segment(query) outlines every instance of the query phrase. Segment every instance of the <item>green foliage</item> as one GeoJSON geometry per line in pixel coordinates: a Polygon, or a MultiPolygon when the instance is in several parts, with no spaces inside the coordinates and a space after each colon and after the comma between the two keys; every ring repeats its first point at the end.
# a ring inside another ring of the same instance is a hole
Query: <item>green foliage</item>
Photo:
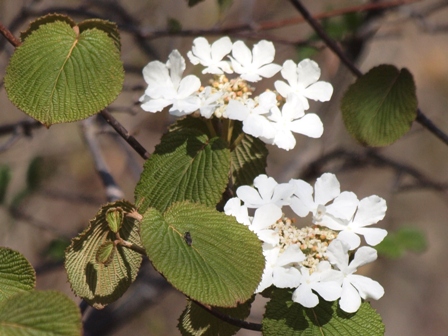
{"type": "Polygon", "coordinates": [[[109,226],[109,228],[112,232],[117,233],[121,227],[124,219],[124,214],[123,209],[119,208],[109,208],[106,213],[106,220],[109,226]]]}
{"type": "MultiPolygon", "coordinates": [[[[265,144],[260,139],[252,137],[251,135],[245,134],[242,140],[231,153],[231,183],[233,186],[234,192],[240,185],[251,185],[255,177],[261,174],[265,174],[266,163],[268,152],[265,144]]],[[[242,133],[242,122],[235,122],[233,138],[235,138],[242,133]]],[[[233,142],[236,139],[232,139],[233,142]]]]}
{"type": "Polygon", "coordinates": [[[65,238],[58,238],[53,240],[52,240],[49,245],[44,254],[48,257],[55,261],[63,261],[65,257],[65,252],[66,248],[70,245],[71,241],[65,238]]]}
{"type": "Polygon", "coordinates": [[[156,146],[155,151],[145,163],[143,172],[135,190],[136,204],[140,213],[144,213],[150,206],[163,212],[174,202],[187,200],[204,204],[210,206],[215,206],[221,198],[227,184],[230,165],[230,153],[225,144],[220,138],[211,136],[208,131],[206,121],[197,118],[187,117],[175,123],[168,133],[163,136],[160,144],[156,146]]]}
{"type": "Polygon", "coordinates": [[[59,335],[62,336],[79,336],[81,333],[81,317],[78,308],[74,302],[60,293],[49,291],[42,292],[33,290],[35,285],[35,271],[27,260],[19,253],[10,249],[1,247],[0,250],[0,335],[5,336],[20,336],[24,335],[47,336],[59,335]]]}
{"type": "Polygon", "coordinates": [[[35,271],[27,260],[20,253],[7,248],[1,247],[0,250],[0,303],[20,292],[29,291],[33,289],[35,285],[35,271]]]}
{"type": "MultiPolygon", "coordinates": [[[[130,213],[135,210],[132,204],[125,201],[118,201],[103,206],[94,219],[90,221],[90,226],[74,239],[66,252],[66,258],[65,265],[71,286],[75,294],[85,300],[96,308],[100,309],[121,297],[135,279],[142,260],[141,254],[120,245],[114,246],[109,256],[98,259],[98,254],[105,256],[104,247],[117,239],[116,234],[110,230],[106,217],[108,210],[112,208],[120,208],[126,213],[130,213]]],[[[141,246],[138,230],[139,226],[137,220],[126,215],[118,233],[121,238],[133,244],[141,246]]]]}
{"type": "Polygon", "coordinates": [[[9,167],[5,165],[0,165],[0,204],[3,204],[5,200],[7,190],[9,183],[11,179],[11,171],[9,167]]]}
{"type": "Polygon", "coordinates": [[[406,69],[399,70],[391,65],[381,65],[372,69],[366,74],[357,79],[355,83],[350,86],[341,101],[341,109],[344,122],[347,129],[352,136],[364,145],[369,146],[386,146],[397,140],[409,130],[416,117],[417,109],[416,88],[411,73],[406,69]]]}
{"type": "Polygon", "coordinates": [[[345,336],[351,335],[364,336],[380,336],[384,335],[384,326],[380,317],[368,302],[363,302],[361,306],[357,312],[350,314],[343,311],[338,307],[338,301],[330,302],[320,299],[320,303],[315,308],[304,308],[299,304],[292,301],[292,291],[287,289],[275,289],[271,299],[266,306],[266,312],[262,322],[263,326],[263,335],[268,336],[305,336],[322,335],[345,336]]]}
{"type": "Polygon", "coordinates": [[[389,258],[395,259],[401,257],[407,250],[415,252],[420,253],[425,251],[428,243],[424,234],[420,229],[408,227],[403,227],[395,232],[389,232],[383,241],[375,247],[379,254],[383,255],[389,258]]]}
{"type": "Polygon", "coordinates": [[[167,21],[167,27],[169,32],[172,33],[176,33],[182,31],[182,24],[177,20],[173,18],[168,18],[167,21]]]}
{"type": "MultiPolygon", "coordinates": [[[[192,301],[188,301],[185,309],[179,319],[178,327],[183,336],[230,336],[235,334],[240,328],[223,321],[222,319],[216,317],[192,301]]],[[[240,320],[244,320],[249,316],[251,305],[253,301],[253,297],[252,299],[234,308],[225,308],[217,307],[213,309],[224,315],[240,320]]]]}
{"type": "Polygon", "coordinates": [[[235,218],[198,203],[181,202],[174,204],[163,214],[154,208],[148,209],[143,216],[141,227],[141,237],[148,256],[157,270],[176,288],[192,299],[208,305],[224,307],[234,307],[239,303],[247,301],[251,296],[258,285],[264,266],[264,259],[261,248],[261,243],[255,234],[250,231],[247,227],[236,222],[235,218]]]}
{"type": "Polygon", "coordinates": [[[110,104],[117,96],[121,90],[124,78],[123,67],[120,58],[119,35],[115,25],[107,21],[99,20],[88,20],[77,25],[69,18],[59,15],[48,15],[33,22],[28,30],[22,35],[23,41],[22,45],[17,48],[10,60],[5,78],[5,86],[10,100],[19,108],[48,127],[56,123],[77,121],[88,117],[98,112],[110,104]]]}
{"type": "Polygon", "coordinates": [[[79,336],[82,332],[81,317],[78,308],[74,302],[62,294],[54,291],[31,291],[17,294],[7,300],[0,301],[0,335],[5,336],[22,336],[26,335],[41,336],[79,336]]]}

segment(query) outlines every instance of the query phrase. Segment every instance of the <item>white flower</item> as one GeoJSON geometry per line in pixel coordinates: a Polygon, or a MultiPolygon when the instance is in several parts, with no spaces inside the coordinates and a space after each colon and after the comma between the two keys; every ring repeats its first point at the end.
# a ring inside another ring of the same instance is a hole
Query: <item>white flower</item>
{"type": "Polygon", "coordinates": [[[273,62],[275,54],[275,49],[273,43],[263,40],[253,46],[253,51],[251,52],[249,48],[241,41],[235,42],[232,47],[232,55],[231,59],[233,70],[240,75],[242,79],[251,82],[255,82],[260,80],[264,77],[269,78],[275,75],[282,67],[276,64],[270,64],[273,62]]]}
{"type": "Polygon", "coordinates": [[[272,107],[276,106],[276,97],[274,93],[270,91],[260,94],[258,101],[258,106],[253,99],[247,99],[244,105],[241,101],[231,100],[226,109],[226,116],[230,119],[235,120],[239,120],[243,122],[243,132],[259,138],[261,137],[268,138],[272,138],[275,131],[273,125],[266,117],[272,107]]]}
{"type": "Polygon", "coordinates": [[[375,195],[372,195],[361,200],[353,199],[352,202],[352,206],[345,208],[346,212],[344,217],[349,219],[336,218],[328,216],[321,224],[335,231],[340,231],[338,235],[338,239],[342,240],[348,244],[351,250],[357,248],[360,244],[360,239],[358,235],[363,235],[367,244],[374,246],[380,243],[387,234],[386,230],[379,228],[369,228],[365,227],[376,223],[384,218],[387,207],[385,200],[375,195]]]}
{"type": "Polygon", "coordinates": [[[353,313],[357,311],[361,304],[361,299],[367,299],[371,298],[377,300],[384,295],[384,289],[379,283],[367,277],[359,275],[354,275],[358,268],[377,259],[377,253],[375,249],[365,246],[358,249],[349,265],[349,254],[348,256],[349,247],[346,243],[338,239],[334,239],[330,244],[327,250],[327,254],[329,261],[339,269],[343,276],[341,297],[339,304],[342,310],[349,313],[353,313]]]}
{"type": "Polygon", "coordinates": [[[285,183],[283,184],[278,184],[275,179],[264,174],[259,174],[254,180],[254,187],[246,186],[240,186],[236,192],[239,199],[241,199],[248,208],[258,208],[263,205],[268,204],[275,204],[281,207],[282,206],[288,204],[288,200],[293,191],[293,186],[285,183]]]}
{"type": "Polygon", "coordinates": [[[185,66],[185,60],[177,50],[173,50],[170,55],[166,64],[156,61],[151,62],[143,68],[143,74],[144,78],[148,86],[140,100],[143,104],[141,106],[145,111],[154,112],[158,112],[169,105],[173,105],[169,110],[171,114],[179,116],[192,113],[200,107],[200,101],[196,94],[201,85],[199,78],[193,75],[186,76],[185,78],[181,79],[185,66]]]}
{"type": "Polygon", "coordinates": [[[232,51],[232,43],[229,37],[223,37],[213,43],[211,46],[206,39],[202,37],[198,37],[193,42],[192,50],[187,53],[191,63],[195,65],[199,63],[206,67],[202,72],[204,74],[208,73],[221,75],[223,72],[229,73],[233,72],[228,61],[221,60],[232,51]]]}
{"type": "Polygon", "coordinates": [[[238,222],[242,224],[249,225],[252,223],[248,214],[248,209],[245,205],[241,205],[241,201],[238,197],[234,197],[229,199],[226,203],[224,207],[224,211],[226,215],[230,215],[235,217],[238,222]]]}
{"type": "Polygon", "coordinates": [[[282,112],[277,106],[272,107],[271,113],[268,117],[273,123],[275,131],[272,141],[268,138],[266,142],[276,145],[282,149],[289,150],[295,148],[296,141],[292,133],[293,132],[303,134],[315,138],[319,138],[323,132],[323,125],[320,119],[316,114],[312,113],[305,114],[305,113],[301,104],[295,96],[289,96],[282,108],[282,112]]]}
{"type": "Polygon", "coordinates": [[[303,306],[309,308],[315,307],[319,303],[319,299],[317,295],[313,293],[313,291],[317,292],[321,297],[327,301],[334,301],[340,297],[342,289],[340,284],[341,280],[340,272],[333,270],[329,262],[327,261],[322,261],[317,265],[317,269],[311,275],[309,268],[302,266],[300,268],[300,284],[294,292],[293,291],[292,299],[303,306]]]}
{"type": "Polygon", "coordinates": [[[288,81],[289,85],[282,81],[275,81],[275,89],[285,98],[291,94],[297,96],[303,105],[305,110],[309,108],[308,99],[316,100],[324,102],[330,100],[333,92],[333,88],[331,84],[323,81],[317,81],[320,76],[320,69],[317,63],[308,59],[304,59],[297,66],[291,59],[284,62],[281,73],[283,77],[288,81]]]}
{"type": "Polygon", "coordinates": [[[292,209],[298,216],[303,217],[307,216],[311,212],[313,215],[313,223],[322,225],[328,215],[348,220],[350,219],[357,206],[357,198],[355,194],[351,192],[340,192],[340,184],[335,175],[330,173],[325,173],[317,179],[314,188],[314,199],[313,196],[313,187],[303,180],[299,180],[291,179],[289,183],[295,187],[293,196],[290,201],[290,205],[292,209]],[[333,200],[333,204],[326,204],[333,200]]]}
{"type": "Polygon", "coordinates": [[[280,219],[282,215],[281,208],[274,204],[265,204],[257,209],[251,222],[249,225],[249,229],[257,235],[260,240],[272,246],[277,246],[279,243],[279,234],[272,229],[268,228],[277,222],[276,221],[280,219]]]}
{"type": "Polygon", "coordinates": [[[294,266],[304,260],[306,259],[303,253],[297,245],[290,245],[284,252],[280,254],[280,247],[269,247],[267,248],[263,247],[263,252],[266,262],[265,267],[260,284],[254,293],[259,293],[272,285],[276,286],[278,288],[293,288],[299,286],[300,272],[294,266]]]}
{"type": "Polygon", "coordinates": [[[208,86],[204,88],[204,89],[198,96],[200,100],[200,105],[199,109],[201,116],[206,117],[204,118],[210,119],[214,112],[218,106],[218,105],[217,101],[222,97],[224,93],[219,91],[214,93],[212,93],[212,87],[208,86]]]}

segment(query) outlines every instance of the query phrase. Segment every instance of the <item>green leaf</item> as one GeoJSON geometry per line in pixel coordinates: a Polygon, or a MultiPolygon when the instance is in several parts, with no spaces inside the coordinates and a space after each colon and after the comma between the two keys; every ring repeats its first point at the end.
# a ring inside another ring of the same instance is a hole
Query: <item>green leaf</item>
{"type": "Polygon", "coordinates": [[[100,111],[114,101],[121,90],[124,78],[124,72],[117,43],[118,33],[112,33],[111,22],[99,20],[94,21],[90,20],[77,26],[68,18],[58,15],[45,17],[37,21],[24,35],[23,44],[17,48],[10,60],[5,78],[5,86],[10,100],[19,108],[48,127],[54,123],[71,122],[84,119],[100,111]]]}
{"type": "Polygon", "coordinates": [[[181,31],[182,31],[182,24],[177,20],[173,18],[168,18],[167,21],[167,28],[168,32],[173,33],[177,33],[181,31]]]}
{"type": "Polygon", "coordinates": [[[383,336],[385,329],[380,316],[370,305],[368,302],[363,302],[357,312],[350,314],[343,311],[338,307],[338,301],[328,302],[321,298],[319,304],[313,308],[304,308],[299,304],[292,301],[292,290],[276,289],[273,293],[271,301],[268,302],[263,322],[263,336],[303,336],[322,335],[345,336],[353,335],[360,336],[383,336]]]}
{"type": "Polygon", "coordinates": [[[30,163],[28,167],[26,180],[27,186],[28,191],[34,191],[38,189],[43,183],[45,179],[50,176],[53,169],[49,163],[44,161],[46,160],[42,157],[38,156],[33,158],[30,163]]]}
{"type": "Polygon", "coordinates": [[[9,167],[5,165],[0,165],[0,204],[4,203],[8,186],[11,179],[11,171],[9,167]]]}
{"type": "Polygon", "coordinates": [[[426,250],[428,244],[426,238],[424,234],[421,230],[417,228],[407,227],[403,227],[394,232],[389,232],[383,241],[375,247],[379,253],[387,257],[395,259],[400,257],[408,250],[418,253],[420,253],[426,250]]]}
{"type": "Polygon", "coordinates": [[[35,284],[35,272],[33,268],[24,256],[17,252],[7,248],[1,247],[0,250],[0,302],[4,301],[20,292],[33,290],[35,284]]]}
{"type": "Polygon", "coordinates": [[[78,336],[82,334],[81,316],[77,306],[72,300],[60,293],[52,291],[32,291],[18,294],[4,301],[0,302],[0,335],[5,336],[22,336],[26,335],[45,336],[78,336]]]}
{"type": "Polygon", "coordinates": [[[63,261],[65,257],[65,251],[70,244],[71,242],[69,239],[65,238],[57,238],[53,240],[52,240],[49,245],[44,254],[50,258],[55,261],[63,261]]]}
{"type": "Polygon", "coordinates": [[[97,262],[106,266],[107,266],[111,263],[116,252],[116,250],[115,245],[113,241],[106,241],[99,247],[97,251],[96,258],[97,262]]]}
{"type": "MultiPolygon", "coordinates": [[[[261,174],[265,174],[266,163],[267,159],[268,151],[265,144],[260,139],[252,137],[251,135],[245,134],[242,140],[231,153],[231,176],[234,192],[240,185],[252,185],[254,178],[261,174]]],[[[234,139],[242,132],[242,122],[235,122],[234,131],[234,139]]]]}
{"type": "Polygon", "coordinates": [[[417,114],[417,107],[416,88],[411,73],[406,69],[399,70],[391,65],[381,65],[372,69],[366,74],[357,79],[355,83],[350,86],[341,101],[341,109],[344,122],[349,133],[362,144],[368,146],[386,146],[397,140],[409,130],[417,114]]]}
{"type": "MultiPolygon", "coordinates": [[[[223,321],[223,320],[213,315],[203,308],[191,301],[188,301],[185,309],[179,319],[178,327],[183,336],[230,336],[235,334],[240,328],[236,326],[223,321]]],[[[239,320],[245,320],[249,315],[251,306],[254,297],[253,295],[252,299],[234,308],[229,308],[213,307],[214,310],[226,316],[239,320]]]]}
{"type": "MultiPolygon", "coordinates": [[[[65,266],[68,274],[68,279],[75,294],[85,300],[96,308],[100,309],[121,297],[136,277],[142,260],[142,255],[128,248],[118,245],[109,262],[97,262],[97,253],[101,253],[105,251],[97,252],[100,248],[104,249],[104,242],[115,241],[116,235],[110,229],[106,219],[106,214],[109,209],[120,207],[126,213],[132,213],[135,209],[131,203],[124,201],[118,201],[103,206],[94,219],[90,221],[89,227],[74,239],[66,252],[65,266]]],[[[121,238],[136,245],[141,246],[139,234],[139,224],[137,220],[125,215],[121,228],[118,232],[121,238]]]]}
{"type": "Polygon", "coordinates": [[[106,215],[106,220],[108,223],[110,230],[115,233],[118,232],[121,227],[124,218],[124,214],[122,209],[120,208],[111,208],[107,210],[106,215]]]}
{"type": "Polygon", "coordinates": [[[144,213],[149,207],[153,207],[163,212],[174,202],[187,200],[204,204],[210,206],[215,206],[220,200],[228,182],[228,177],[230,166],[230,152],[223,141],[219,138],[210,136],[207,129],[206,121],[198,118],[187,117],[174,125],[169,132],[162,137],[160,144],[156,146],[155,151],[145,163],[143,172],[135,190],[136,204],[140,213],[144,213]]]}
{"type": "Polygon", "coordinates": [[[234,307],[239,303],[247,301],[251,296],[258,285],[264,268],[264,259],[261,248],[261,244],[256,235],[245,226],[236,222],[235,218],[197,203],[182,202],[176,203],[162,215],[158,210],[151,208],[144,214],[141,226],[142,241],[148,256],[157,270],[176,288],[192,299],[210,305],[224,307],[234,307]]]}

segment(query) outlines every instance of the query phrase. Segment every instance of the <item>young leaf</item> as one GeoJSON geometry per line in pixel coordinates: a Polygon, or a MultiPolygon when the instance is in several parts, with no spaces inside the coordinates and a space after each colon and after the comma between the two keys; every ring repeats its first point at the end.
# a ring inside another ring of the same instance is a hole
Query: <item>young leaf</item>
{"type": "Polygon", "coordinates": [[[192,299],[210,305],[224,307],[234,307],[239,303],[247,301],[251,296],[258,285],[264,268],[264,258],[262,254],[261,244],[256,235],[245,226],[240,224],[232,217],[197,203],[182,202],[173,204],[163,215],[157,210],[151,207],[144,215],[141,225],[142,241],[148,256],[157,270],[176,288],[192,299]],[[188,243],[185,236],[188,231],[190,240],[188,243]]]}
{"type": "Polygon", "coordinates": [[[10,336],[21,335],[51,336],[55,335],[62,336],[79,336],[82,332],[81,316],[77,306],[73,301],[59,292],[49,291],[32,291],[30,292],[20,293],[6,300],[0,302],[0,335],[10,336]]]}
{"type": "MultiPolygon", "coordinates": [[[[245,134],[242,140],[231,153],[231,176],[234,192],[240,185],[251,185],[255,177],[261,174],[265,174],[266,163],[268,152],[265,144],[260,139],[252,137],[251,135],[245,134]]],[[[238,121],[235,124],[234,129],[235,139],[242,131],[242,123],[238,121]]]]}
{"type": "Polygon", "coordinates": [[[406,69],[398,69],[391,65],[381,65],[372,69],[350,86],[341,101],[341,109],[344,122],[349,133],[365,146],[386,146],[396,141],[408,131],[417,114],[417,107],[416,88],[411,73],[406,69]]]}
{"type": "MultiPolygon", "coordinates": [[[[94,219],[90,221],[90,226],[74,239],[66,252],[65,266],[72,289],[77,296],[81,297],[96,308],[100,309],[121,297],[136,277],[143,255],[120,245],[115,246],[115,253],[104,260],[97,261],[98,253],[104,257],[104,243],[116,239],[115,235],[110,229],[105,215],[109,209],[120,207],[126,214],[134,210],[134,206],[125,201],[118,201],[103,206],[94,219]]],[[[136,219],[125,216],[121,227],[118,232],[121,238],[134,244],[141,246],[140,239],[138,232],[139,225],[136,219]]]]}
{"type": "MultiPolygon", "coordinates": [[[[234,325],[228,323],[216,317],[192,301],[188,301],[185,309],[179,318],[178,327],[183,336],[214,336],[218,335],[223,336],[230,336],[235,334],[240,328],[234,325]]],[[[252,299],[234,308],[225,308],[215,307],[212,309],[219,311],[220,313],[238,320],[243,320],[249,317],[251,305],[254,299],[252,299]]]]}
{"type": "Polygon", "coordinates": [[[338,307],[338,301],[328,302],[320,298],[320,302],[315,308],[305,308],[299,304],[292,301],[292,290],[284,289],[275,289],[271,296],[273,298],[267,303],[265,315],[262,322],[263,326],[263,335],[268,336],[282,335],[283,336],[324,335],[343,336],[347,335],[366,336],[383,336],[385,329],[380,316],[370,305],[368,302],[363,302],[357,312],[350,314],[343,311],[338,307]]]}
{"type": "Polygon", "coordinates": [[[155,152],[145,163],[143,172],[135,190],[136,203],[140,213],[144,213],[149,206],[163,212],[174,202],[187,200],[204,204],[210,206],[215,206],[221,198],[227,184],[230,165],[230,152],[220,138],[210,136],[204,121],[200,119],[187,117],[173,126],[168,133],[163,136],[160,144],[156,146],[155,152]]]}
{"type": "Polygon", "coordinates": [[[120,208],[109,208],[106,213],[106,220],[108,223],[110,230],[115,233],[118,232],[121,227],[124,218],[124,214],[122,209],[120,208]]]}
{"type": "Polygon", "coordinates": [[[33,268],[24,256],[17,252],[7,248],[1,247],[0,250],[0,302],[5,300],[8,298],[13,296],[18,293],[25,291],[29,291],[33,289],[35,285],[35,272],[33,268]]]}
{"type": "Polygon", "coordinates": [[[117,96],[121,90],[124,77],[124,73],[116,38],[117,34],[111,34],[110,22],[98,20],[94,25],[91,21],[87,23],[73,26],[73,22],[69,18],[58,15],[51,15],[39,20],[25,33],[23,44],[17,48],[10,60],[5,78],[5,86],[10,100],[19,108],[48,127],[55,123],[70,122],[84,119],[98,112],[110,104],[117,96]]]}

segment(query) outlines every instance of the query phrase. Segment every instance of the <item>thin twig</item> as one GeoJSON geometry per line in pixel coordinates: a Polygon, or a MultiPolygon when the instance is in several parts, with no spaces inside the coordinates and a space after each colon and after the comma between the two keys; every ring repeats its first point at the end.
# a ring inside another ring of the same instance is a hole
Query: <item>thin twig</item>
{"type": "Polygon", "coordinates": [[[0,21],[0,33],[15,47],[16,47],[20,46],[21,42],[21,41],[14,36],[9,29],[7,29],[0,21]]]}
{"type": "MultiPolygon", "coordinates": [[[[339,58],[355,76],[359,77],[363,75],[362,73],[348,57],[344,53],[335,41],[330,37],[328,35],[322,27],[313,17],[308,11],[302,4],[299,0],[290,0],[294,6],[303,16],[306,21],[312,26],[316,33],[328,46],[339,58]]],[[[420,109],[417,109],[417,114],[416,121],[432,133],[446,144],[448,145],[448,135],[446,134],[440,129],[429,119],[422,113],[420,109]]]]}
{"type": "Polygon", "coordinates": [[[101,115],[115,130],[143,159],[147,160],[151,156],[146,150],[133,136],[129,134],[127,130],[115,119],[111,113],[106,110],[102,110],[100,113],[101,115]]]}
{"type": "Polygon", "coordinates": [[[262,331],[262,325],[258,323],[249,322],[237,319],[228,315],[224,314],[217,310],[211,307],[206,306],[201,303],[194,300],[192,300],[192,301],[205,310],[214,316],[222,320],[223,321],[235,326],[249,330],[258,331],[262,331]]]}

